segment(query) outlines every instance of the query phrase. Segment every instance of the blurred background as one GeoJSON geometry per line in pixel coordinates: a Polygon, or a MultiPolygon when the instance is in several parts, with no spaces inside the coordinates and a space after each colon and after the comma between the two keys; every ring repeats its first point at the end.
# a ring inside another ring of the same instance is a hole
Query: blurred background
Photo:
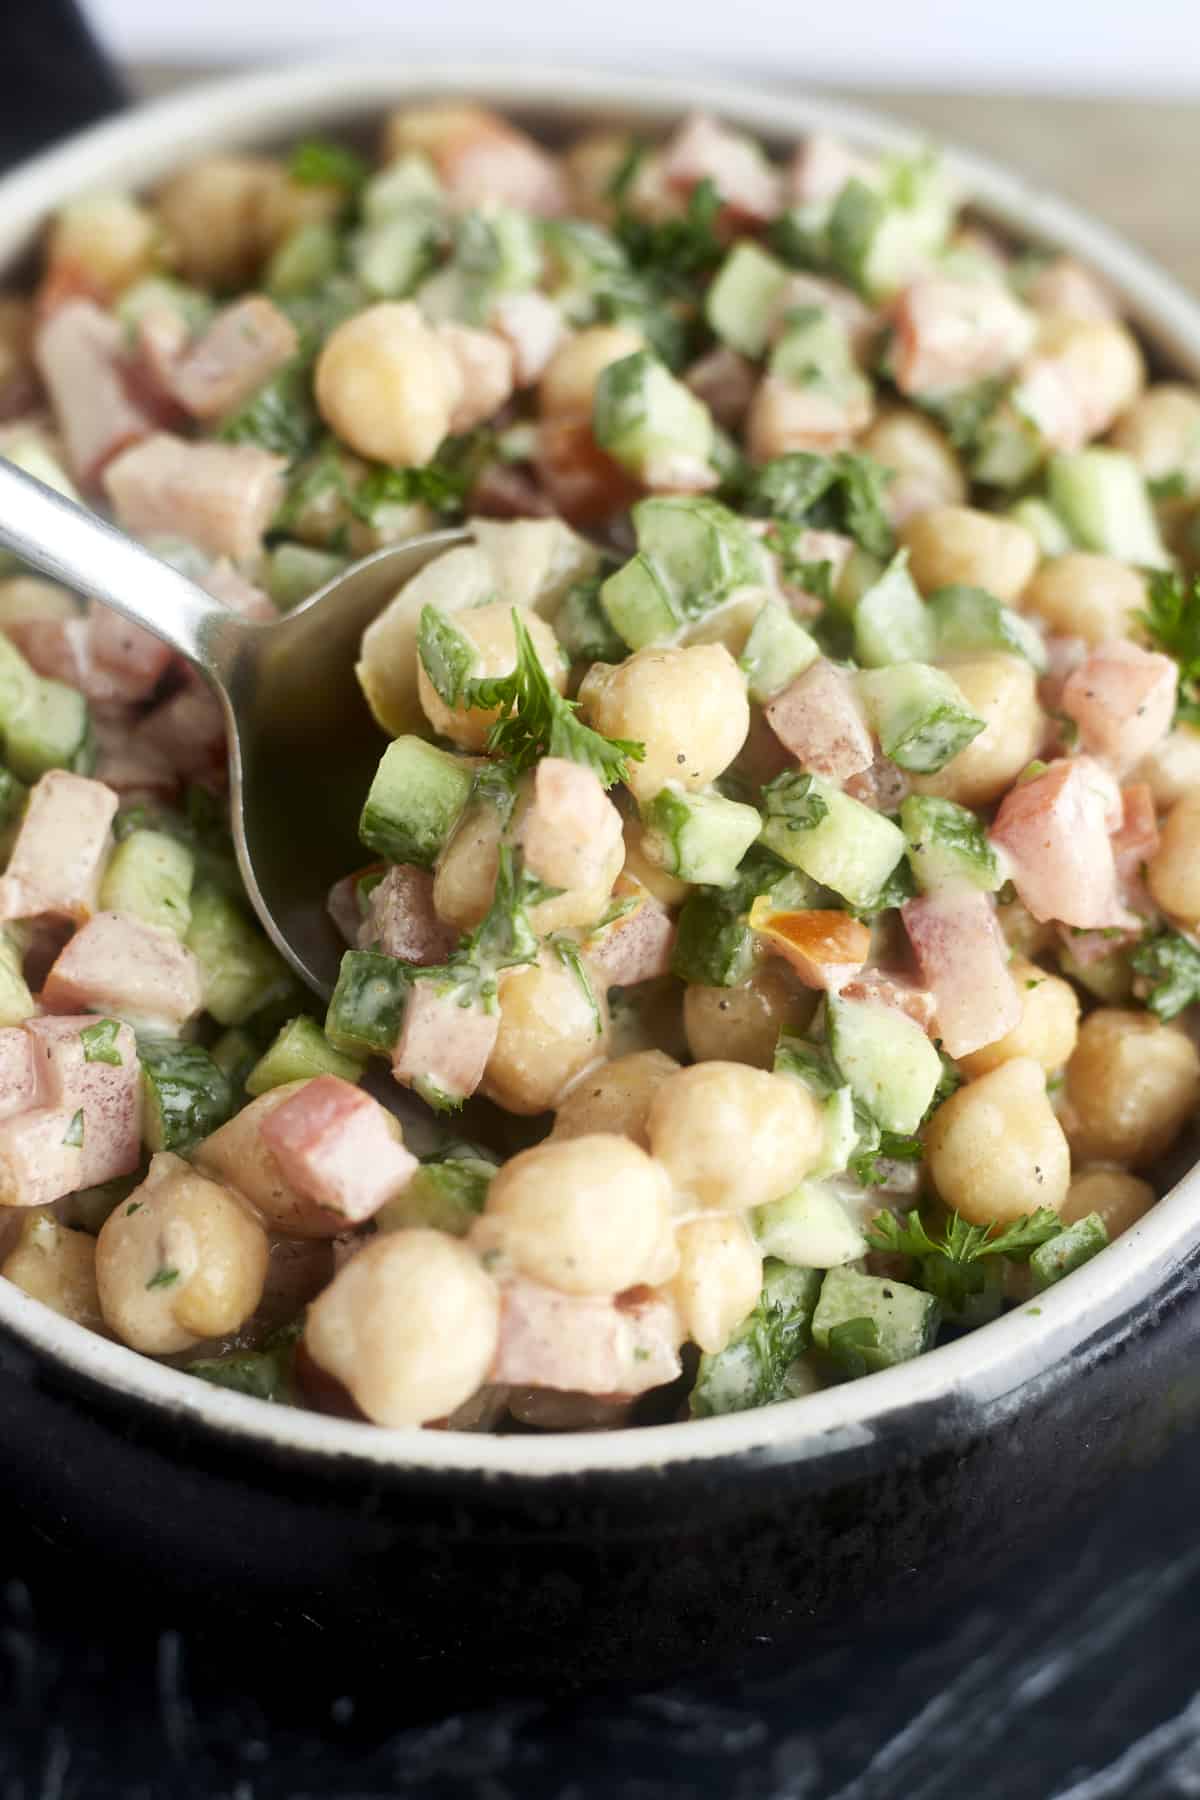
{"type": "Polygon", "coordinates": [[[549,0],[442,0],[434,7],[396,4],[394,0],[338,0],[335,23],[328,0],[203,0],[203,4],[163,4],[163,0],[85,0],[95,26],[119,56],[130,59],[224,62],[327,48],[334,33],[341,49],[385,35],[415,55],[465,58],[502,53],[525,60],[563,56],[674,73],[682,62],[738,73],[857,87],[882,85],[1140,94],[1200,92],[1200,32],[1194,0],[1090,0],[1011,0],[1000,6],[975,0],[911,0],[901,9],[887,0],[860,0],[856,6],[797,6],[781,0],[607,0],[600,6],[551,4],[549,0]]]}

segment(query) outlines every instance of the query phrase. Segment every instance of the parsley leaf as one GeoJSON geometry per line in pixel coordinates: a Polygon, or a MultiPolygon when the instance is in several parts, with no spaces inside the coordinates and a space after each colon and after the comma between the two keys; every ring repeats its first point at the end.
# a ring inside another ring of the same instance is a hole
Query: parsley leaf
{"type": "Polygon", "coordinates": [[[648,269],[675,287],[686,287],[697,277],[711,272],[723,259],[726,247],[715,228],[722,206],[721,196],[711,178],[704,178],[691,191],[684,214],[656,222],[637,217],[621,206],[614,233],[625,249],[635,269],[648,269]]]}
{"type": "Polygon", "coordinates": [[[157,1270],[145,1283],[146,1291],[172,1286],[179,1278],[179,1269],[165,1265],[157,1270]]]}
{"type": "Polygon", "coordinates": [[[221,424],[219,435],[226,443],[254,445],[295,461],[309,454],[315,448],[323,429],[312,394],[310,360],[298,355],[285,365],[221,424]]]}
{"type": "Polygon", "coordinates": [[[123,1059],[116,1043],[120,1028],[120,1022],[106,1017],[81,1030],[79,1035],[84,1051],[84,1057],[86,1062],[99,1062],[116,1066],[123,1066],[123,1059]]]}
{"type": "Polygon", "coordinates": [[[829,805],[814,785],[815,777],[791,769],[776,777],[761,790],[765,821],[781,820],[789,832],[813,829],[828,815],[829,805]]]}
{"type": "Polygon", "coordinates": [[[1179,667],[1179,677],[1176,719],[1200,726],[1200,574],[1188,581],[1177,572],[1157,571],[1150,574],[1147,609],[1138,616],[1159,648],[1174,659],[1179,667]]]}
{"type": "Polygon", "coordinates": [[[1130,959],[1133,971],[1153,982],[1145,1002],[1161,1021],[1169,1021],[1200,999],[1200,950],[1178,932],[1167,930],[1142,942],[1133,953],[1130,959]]]}
{"type": "Polygon", "coordinates": [[[62,1143],[68,1147],[82,1148],[84,1143],[84,1110],[80,1107],[73,1115],[62,1143]]]}
{"type": "Polygon", "coordinates": [[[883,1165],[899,1162],[920,1162],[924,1147],[916,1134],[902,1134],[882,1129],[878,1144],[853,1159],[850,1166],[855,1178],[865,1187],[886,1185],[890,1171],[883,1165]]]}
{"type": "Polygon", "coordinates": [[[971,1225],[956,1212],[950,1216],[940,1239],[929,1233],[915,1208],[902,1220],[886,1210],[876,1215],[867,1228],[866,1239],[871,1249],[912,1256],[918,1263],[917,1284],[937,1295],[951,1312],[961,1312],[968,1298],[983,1290],[985,1275],[981,1264],[986,1258],[1001,1256],[1020,1262],[1064,1229],[1055,1212],[1044,1207],[999,1229],[992,1225],[971,1225]]]}
{"type": "Polygon", "coordinates": [[[885,488],[891,474],[869,456],[842,450],[830,456],[799,450],[766,462],[749,480],[744,503],[749,512],[808,527],[839,532],[851,536],[867,552],[883,560],[891,556],[896,540],[885,508],[885,488]]]}
{"type": "Polygon", "coordinates": [[[431,604],[426,604],[419,615],[418,650],[420,661],[435,691],[447,706],[454,707],[462,694],[477,660],[474,646],[445,613],[431,604]]]}
{"type": "Polygon", "coordinates": [[[462,659],[456,651],[447,652],[444,632],[432,622],[426,630],[428,607],[423,611],[418,649],[431,681],[436,678],[425,657],[429,650],[440,678],[448,684],[442,698],[452,705],[465,696],[468,706],[500,710],[486,745],[490,754],[504,757],[518,773],[547,756],[571,760],[592,770],[606,788],[628,778],[629,762],[644,759],[644,745],[628,740],[607,738],[577,720],[578,703],[563,698],[553,686],[517,609],[512,614],[517,653],[516,666],[510,675],[478,678],[461,677],[457,689],[453,686],[462,659]]]}
{"type": "Polygon", "coordinates": [[[1189,492],[1188,478],[1184,471],[1177,469],[1161,476],[1148,478],[1147,488],[1151,498],[1156,502],[1160,502],[1186,498],[1189,492]]]}
{"type": "Polygon", "coordinates": [[[423,503],[442,515],[457,515],[464,510],[467,496],[494,447],[491,432],[480,430],[445,439],[431,462],[419,467],[403,468],[381,465],[370,470],[348,496],[352,512],[368,524],[376,524],[378,512],[387,507],[423,503]]]}
{"type": "Polygon", "coordinates": [[[998,406],[1005,387],[1003,378],[989,378],[967,386],[936,394],[929,394],[917,398],[916,404],[942,426],[955,449],[968,450],[975,446],[985,423],[998,406]]]}
{"type": "Polygon", "coordinates": [[[578,942],[565,934],[550,939],[561,963],[573,973],[592,1014],[597,1038],[602,1035],[604,1027],[603,1018],[591,979],[578,942]]]}
{"type": "Polygon", "coordinates": [[[355,196],[369,177],[370,167],[364,158],[348,147],[327,139],[311,139],[299,143],[292,152],[288,166],[288,174],[295,183],[307,186],[337,186],[355,196]]]}
{"type": "Polygon", "coordinates": [[[551,891],[526,872],[520,852],[507,845],[500,846],[497,875],[491,905],[479,926],[464,938],[446,964],[414,967],[411,979],[435,982],[440,991],[454,993],[458,1004],[491,1013],[497,1010],[498,973],[506,969],[537,961],[539,942],[525,908],[550,896],[551,891]]]}
{"type": "Polygon", "coordinates": [[[755,1306],[723,1351],[702,1355],[689,1409],[696,1418],[743,1410],[784,1400],[794,1391],[790,1378],[792,1366],[811,1346],[811,1324],[822,1277],[814,1270],[791,1267],[771,1258],[765,1263],[763,1288],[755,1306]]]}

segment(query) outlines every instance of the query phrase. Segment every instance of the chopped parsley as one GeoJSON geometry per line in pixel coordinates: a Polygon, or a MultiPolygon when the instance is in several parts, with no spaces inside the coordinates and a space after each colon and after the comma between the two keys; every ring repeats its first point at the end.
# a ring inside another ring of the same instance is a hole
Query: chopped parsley
{"type": "Polygon", "coordinates": [[[357,194],[369,177],[370,169],[365,159],[352,149],[329,139],[309,139],[298,144],[291,154],[288,165],[288,174],[295,183],[307,186],[335,186],[343,189],[352,196],[357,194]]]}
{"type": "Polygon", "coordinates": [[[142,1208],[143,1202],[131,1201],[125,1209],[125,1216],[132,1216],[142,1208]]]}
{"type": "Polygon", "coordinates": [[[989,378],[970,385],[935,394],[927,394],[916,399],[916,404],[944,429],[952,444],[958,451],[975,448],[985,424],[997,407],[1004,391],[1005,384],[1003,378],[989,378]]]}
{"type": "MultiPolygon", "coordinates": [[[[659,221],[645,220],[621,207],[614,232],[635,270],[647,271],[671,287],[683,287],[714,270],[723,259],[726,247],[716,227],[722,208],[722,199],[712,179],[706,178],[695,184],[683,214],[659,221]]],[[[635,163],[628,174],[631,181],[636,168],[635,163]]]]}
{"type": "Polygon", "coordinates": [[[299,354],[282,367],[221,424],[219,435],[227,443],[253,445],[285,457],[293,463],[310,454],[316,446],[324,429],[313,398],[310,359],[299,354]]]}
{"type": "Polygon", "coordinates": [[[445,439],[430,463],[419,467],[403,468],[381,465],[371,469],[347,495],[351,512],[370,526],[377,522],[379,513],[387,507],[420,503],[443,515],[461,514],[482,467],[495,449],[492,433],[482,430],[445,439]]]}
{"type": "Polygon", "coordinates": [[[1152,984],[1146,997],[1146,1004],[1161,1021],[1168,1022],[1200,999],[1200,951],[1177,931],[1166,930],[1143,941],[1134,951],[1130,959],[1133,970],[1152,984]]]}
{"type": "Polygon", "coordinates": [[[174,1285],[179,1278],[180,1271],[176,1268],[164,1264],[146,1281],[145,1286],[146,1290],[164,1289],[174,1285]]]}
{"type": "Polygon", "coordinates": [[[789,833],[813,829],[825,819],[829,811],[828,803],[814,785],[815,779],[812,775],[790,770],[775,778],[762,789],[763,812],[767,821],[781,820],[789,833]]]}
{"type": "Polygon", "coordinates": [[[1138,615],[1158,648],[1173,658],[1179,667],[1176,720],[1200,726],[1200,574],[1188,580],[1177,572],[1156,571],[1149,576],[1147,609],[1138,615]]]}
{"type": "Polygon", "coordinates": [[[985,1279],[984,1259],[998,1256],[1021,1262],[1064,1229],[1053,1210],[1042,1208],[1004,1227],[970,1224],[956,1212],[951,1215],[940,1237],[931,1235],[914,1208],[903,1221],[887,1210],[876,1215],[866,1231],[867,1242],[873,1250],[909,1255],[917,1261],[917,1284],[941,1299],[949,1312],[960,1313],[971,1296],[984,1290],[985,1279]]]}
{"type": "Polygon", "coordinates": [[[1151,497],[1155,502],[1160,502],[1186,498],[1189,493],[1189,481],[1184,471],[1177,469],[1161,476],[1148,478],[1146,486],[1151,497]]]}
{"type": "Polygon", "coordinates": [[[556,953],[563,966],[571,971],[583,994],[592,1014],[596,1036],[600,1037],[603,1032],[603,1018],[593,985],[578,942],[566,934],[551,938],[556,953]]]}
{"type": "Polygon", "coordinates": [[[82,1148],[84,1143],[84,1111],[80,1107],[73,1115],[63,1140],[64,1147],[82,1148]]]}
{"type": "Polygon", "coordinates": [[[749,512],[790,523],[849,535],[867,552],[883,560],[890,557],[896,545],[885,504],[885,489],[890,473],[870,456],[842,450],[830,456],[799,450],[766,462],[749,480],[744,503],[749,512]]]}
{"type": "Polygon", "coordinates": [[[120,1067],[124,1062],[117,1045],[117,1039],[121,1028],[119,1022],[106,1017],[81,1030],[79,1035],[84,1052],[85,1061],[102,1063],[120,1067]]]}
{"type": "Polygon", "coordinates": [[[577,720],[578,705],[560,695],[550,681],[518,610],[512,614],[517,653],[516,668],[507,676],[474,678],[467,673],[474,660],[474,649],[448,618],[428,605],[422,611],[417,642],[421,662],[444,703],[453,706],[465,698],[467,705],[500,710],[486,746],[490,754],[504,757],[517,772],[530,768],[546,756],[574,761],[592,770],[606,788],[628,778],[629,762],[644,759],[644,745],[628,740],[607,738],[577,720]]]}

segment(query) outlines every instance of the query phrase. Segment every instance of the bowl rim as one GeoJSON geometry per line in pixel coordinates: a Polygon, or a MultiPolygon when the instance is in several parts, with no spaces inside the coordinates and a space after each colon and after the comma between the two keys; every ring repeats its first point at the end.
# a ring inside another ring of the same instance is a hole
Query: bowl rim
{"type": "MultiPolygon", "coordinates": [[[[0,1329],[81,1377],[185,1422],[230,1438],[381,1475],[460,1473],[538,1481],[555,1476],[626,1475],[735,1457],[802,1461],[860,1449],[902,1425],[904,1415],[926,1402],[972,1414],[1006,1400],[1057,1364],[1100,1354],[1103,1331],[1151,1300],[1195,1247],[1199,1164],[1111,1247],[1034,1301],[914,1361],[798,1400],[717,1418],[622,1431],[508,1437],[380,1426],[267,1403],[213,1386],[76,1325],[0,1279],[0,1329]]],[[[639,76],[550,66],[410,65],[394,50],[366,61],[333,57],[202,83],[91,128],[22,165],[0,182],[0,257],[8,263],[28,249],[50,210],[64,199],[101,185],[145,187],[187,158],[219,147],[260,145],[299,130],[368,118],[406,100],[458,94],[506,109],[578,123],[594,112],[657,125],[699,107],[771,140],[825,129],[876,151],[910,150],[927,141],[922,133],[875,112],[826,97],[694,77],[639,76]]],[[[1200,380],[1200,306],[1141,252],[1073,206],[967,150],[943,144],[945,160],[982,216],[1030,241],[1068,249],[1111,282],[1124,310],[1168,361],[1200,380]]]]}

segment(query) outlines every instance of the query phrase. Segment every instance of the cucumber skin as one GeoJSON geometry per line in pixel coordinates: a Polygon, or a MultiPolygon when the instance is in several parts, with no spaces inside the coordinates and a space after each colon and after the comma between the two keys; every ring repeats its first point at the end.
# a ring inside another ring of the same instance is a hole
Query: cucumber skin
{"type": "Polygon", "coordinates": [[[335,1048],[315,1021],[307,1015],[300,1015],[283,1026],[270,1046],[244,1079],[245,1092],[255,1097],[290,1082],[328,1073],[354,1084],[361,1079],[366,1064],[335,1048]]]}
{"type": "Polygon", "coordinates": [[[126,835],[114,850],[103,877],[100,893],[101,909],[129,913],[168,931],[185,940],[191,923],[190,895],[195,871],[195,857],[179,839],[162,832],[139,828],[126,835]]]}
{"type": "Polygon", "coordinates": [[[142,1040],[138,1046],[145,1110],[142,1136],[151,1152],[185,1150],[223,1125],[234,1112],[234,1090],[229,1077],[200,1045],[176,1040],[142,1040]]]}
{"type": "Polygon", "coordinates": [[[326,1015],[325,1034],[335,1049],[352,1056],[389,1055],[399,1035],[411,982],[407,970],[397,959],[372,951],[347,950],[343,955],[338,978],[326,1015]]]}
{"type": "Polygon", "coordinates": [[[230,898],[213,886],[201,886],[194,891],[191,903],[192,915],[185,942],[201,963],[205,979],[205,1008],[220,1025],[236,1026],[273,1003],[283,1000],[295,988],[294,977],[273,947],[230,898]]]}
{"type": "Polygon", "coordinates": [[[861,1372],[888,1367],[912,1359],[932,1347],[941,1317],[939,1304],[933,1296],[899,1281],[866,1275],[846,1266],[827,1272],[812,1320],[813,1341],[821,1350],[830,1351],[830,1334],[840,1325],[859,1319],[871,1319],[880,1335],[878,1345],[865,1348],[861,1354],[867,1367],[861,1372]]]}
{"type": "Polygon", "coordinates": [[[452,755],[411,735],[395,739],[383,754],[364,805],[359,826],[359,836],[365,846],[391,861],[412,863],[430,869],[467,803],[475,773],[465,759],[452,755]]]}

